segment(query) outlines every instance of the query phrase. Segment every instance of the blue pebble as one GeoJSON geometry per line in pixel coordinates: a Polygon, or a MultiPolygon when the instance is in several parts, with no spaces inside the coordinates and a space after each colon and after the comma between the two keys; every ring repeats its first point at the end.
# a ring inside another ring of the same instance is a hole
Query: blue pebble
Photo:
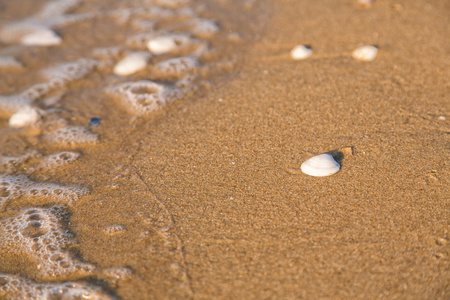
{"type": "Polygon", "coordinates": [[[89,126],[98,126],[100,124],[101,118],[91,118],[90,123],[89,121],[89,126]]]}

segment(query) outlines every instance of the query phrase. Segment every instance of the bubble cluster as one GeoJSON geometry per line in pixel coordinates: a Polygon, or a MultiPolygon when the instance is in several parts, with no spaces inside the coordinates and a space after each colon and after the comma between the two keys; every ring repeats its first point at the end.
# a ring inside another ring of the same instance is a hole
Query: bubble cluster
{"type": "Polygon", "coordinates": [[[200,38],[204,38],[208,39],[211,38],[219,32],[220,28],[215,21],[209,19],[199,18],[195,18],[193,19],[188,21],[187,24],[190,28],[193,35],[200,38]]]}
{"type": "Polygon", "coordinates": [[[23,69],[23,67],[22,63],[17,60],[16,58],[9,56],[0,56],[0,69],[3,70],[8,69],[19,70],[23,69]]]}
{"type": "Polygon", "coordinates": [[[98,63],[95,59],[84,58],[71,62],[63,63],[56,66],[45,69],[42,71],[42,75],[49,81],[49,85],[54,88],[62,87],[73,81],[80,79],[88,75],[94,68],[98,63]]]}
{"type": "Polygon", "coordinates": [[[192,57],[178,57],[162,61],[158,63],[154,66],[155,75],[162,78],[173,77],[177,78],[181,78],[187,75],[192,74],[198,71],[200,67],[200,63],[196,58],[192,57]]]}
{"type": "Polygon", "coordinates": [[[117,97],[121,100],[130,111],[141,115],[150,113],[165,106],[169,102],[175,99],[179,96],[179,92],[177,89],[151,81],[143,80],[144,81],[133,82],[129,82],[110,87],[106,89],[107,93],[117,97]]]}
{"type": "Polygon", "coordinates": [[[33,101],[38,99],[49,92],[50,92],[51,88],[46,84],[37,84],[32,86],[23,92],[19,94],[5,95],[0,95],[0,115],[5,115],[9,116],[17,112],[23,108],[32,105],[33,101]]]}
{"type": "Polygon", "coordinates": [[[46,142],[62,144],[68,146],[72,146],[84,143],[97,143],[99,140],[99,136],[97,133],[93,133],[90,129],[84,126],[67,126],[61,127],[55,130],[44,133],[44,139],[46,142]]]}
{"type": "MultiPolygon", "coordinates": [[[[6,156],[0,155],[0,172],[5,172],[9,173],[13,172],[22,164],[33,158],[39,157],[40,155],[38,151],[31,151],[21,155],[11,156],[6,156]]],[[[3,186],[0,186],[0,191],[2,187],[3,186]]]]}
{"type": "Polygon", "coordinates": [[[66,206],[62,204],[56,204],[49,207],[34,207],[24,208],[15,216],[0,220],[0,233],[2,237],[0,241],[0,250],[15,253],[21,253],[31,259],[36,265],[36,272],[35,276],[44,279],[54,279],[63,276],[68,277],[74,277],[85,276],[94,272],[96,268],[94,265],[84,262],[77,258],[71,250],[76,241],[73,234],[65,226],[69,215],[66,206]]]}
{"type": "Polygon", "coordinates": [[[24,196],[33,197],[39,196],[51,199],[65,202],[70,204],[81,196],[90,193],[87,188],[75,185],[70,185],[66,186],[55,183],[43,182],[36,182],[29,179],[28,176],[22,174],[16,175],[0,174],[0,209],[10,200],[17,199],[24,196]]]}
{"type": "Polygon", "coordinates": [[[39,19],[43,19],[43,20],[57,16],[64,15],[66,12],[80,4],[80,0],[57,0],[55,1],[51,1],[45,4],[38,14],[33,18],[39,19]]]}
{"type": "Polygon", "coordinates": [[[45,169],[49,169],[61,166],[62,165],[69,163],[78,159],[81,155],[79,152],[69,151],[63,151],[61,152],[55,153],[47,156],[43,158],[41,165],[41,167],[45,169]]]}
{"type": "Polygon", "coordinates": [[[0,273],[0,298],[6,300],[29,299],[41,300],[54,299],[81,299],[104,300],[118,299],[116,297],[104,291],[101,287],[83,282],[54,282],[44,283],[36,282],[20,276],[9,274],[0,273]]]}
{"type": "MultiPolygon", "coordinates": [[[[109,82],[110,87],[100,86],[99,90],[117,98],[131,113],[145,115],[162,108],[168,103],[198,88],[197,82],[206,74],[215,56],[208,55],[210,47],[217,44],[209,41],[221,30],[216,21],[199,17],[202,6],[195,6],[193,0],[146,0],[135,2],[112,1],[50,0],[42,2],[43,6],[27,18],[2,24],[0,31],[0,43],[5,44],[17,44],[39,46],[48,46],[69,43],[63,47],[42,50],[35,47],[17,47],[24,55],[12,54],[24,61],[24,65],[13,57],[0,57],[0,69],[26,69],[24,82],[40,80],[23,92],[9,95],[0,95],[0,115],[9,117],[11,125],[19,128],[31,124],[36,125],[26,130],[7,130],[13,139],[20,134],[28,146],[33,146],[40,142],[56,144],[47,146],[65,149],[83,147],[85,143],[98,143],[101,137],[92,128],[73,123],[77,119],[71,109],[81,110],[82,119],[106,116],[83,112],[83,105],[74,105],[75,95],[83,94],[87,90],[97,93],[90,84],[70,85],[74,81],[86,78],[94,71],[109,82]],[[102,45],[102,39],[88,42],[96,49],[74,51],[73,44],[80,41],[70,36],[74,30],[62,27],[95,18],[95,22],[122,27],[116,32],[128,31],[127,35],[117,34],[102,45]],[[34,56],[43,53],[71,59],[36,71],[34,56]],[[146,80],[136,79],[132,82],[112,74],[137,77],[145,70],[146,80]],[[25,106],[35,110],[20,111],[25,106]],[[39,113],[37,118],[31,118],[33,112],[39,113]],[[87,52],[89,56],[79,56],[87,52]]],[[[36,151],[22,155],[0,156],[0,211],[4,217],[0,222],[0,255],[29,264],[24,271],[35,280],[52,282],[38,282],[11,274],[0,274],[0,299],[25,299],[114,299],[99,287],[82,282],[67,282],[84,276],[105,278],[109,281],[133,275],[132,269],[125,267],[101,269],[79,258],[75,246],[75,235],[69,230],[68,205],[90,191],[82,186],[33,181],[29,175],[48,171],[80,158],[80,152],[65,151],[43,156],[36,151]],[[17,211],[11,210],[19,205],[28,205],[32,200],[34,207],[23,207],[17,211]],[[36,206],[45,203],[52,206],[36,206]]],[[[147,229],[155,235],[146,236],[150,244],[155,243],[171,253],[167,257],[171,264],[168,271],[176,282],[185,287],[190,295],[189,278],[181,241],[178,237],[169,210],[156,199],[158,208],[152,216],[156,223],[150,222],[147,229]]],[[[124,224],[113,224],[102,229],[106,235],[124,234],[128,229],[124,224]]]]}

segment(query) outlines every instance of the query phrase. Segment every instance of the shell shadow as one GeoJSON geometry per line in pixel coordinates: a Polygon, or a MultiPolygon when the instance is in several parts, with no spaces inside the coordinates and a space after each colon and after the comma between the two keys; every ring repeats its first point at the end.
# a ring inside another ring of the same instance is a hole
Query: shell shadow
{"type": "Polygon", "coordinates": [[[354,147],[352,146],[349,146],[341,148],[333,150],[325,153],[332,155],[335,160],[342,166],[342,163],[343,161],[346,157],[354,155],[355,151],[354,147]]]}

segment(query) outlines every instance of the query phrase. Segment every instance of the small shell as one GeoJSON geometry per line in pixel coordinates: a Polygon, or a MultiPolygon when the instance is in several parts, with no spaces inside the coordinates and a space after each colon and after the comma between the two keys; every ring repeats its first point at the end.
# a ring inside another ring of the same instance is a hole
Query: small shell
{"type": "Polygon", "coordinates": [[[292,49],[290,53],[291,58],[295,60],[302,60],[307,58],[311,56],[313,52],[312,51],[311,47],[303,45],[298,45],[292,49]]]}
{"type": "Polygon", "coordinates": [[[378,49],[376,46],[361,46],[353,51],[352,55],[353,57],[354,58],[361,61],[373,61],[377,55],[378,49]]]}
{"type": "Polygon", "coordinates": [[[21,43],[24,45],[47,46],[50,46],[57,45],[61,44],[62,40],[55,32],[49,29],[41,29],[43,30],[38,30],[25,36],[21,38],[21,43]]]}
{"type": "Polygon", "coordinates": [[[29,106],[26,107],[21,109],[10,117],[9,122],[9,126],[13,128],[22,128],[31,125],[35,124],[40,119],[40,115],[36,109],[29,106]]]}
{"type": "Polygon", "coordinates": [[[152,39],[147,42],[147,47],[149,51],[156,55],[168,53],[172,52],[181,48],[191,43],[190,37],[180,34],[174,34],[172,35],[168,35],[164,36],[156,37],[152,39]]]}
{"type": "Polygon", "coordinates": [[[306,174],[311,176],[320,177],[332,175],[336,173],[340,170],[340,166],[334,159],[332,155],[328,154],[320,154],[309,159],[304,162],[301,166],[302,172],[306,174]]]}
{"type": "Polygon", "coordinates": [[[128,55],[116,64],[113,71],[116,75],[125,76],[133,74],[145,68],[151,55],[146,52],[136,52],[128,55]]]}
{"type": "Polygon", "coordinates": [[[367,5],[367,6],[372,4],[376,1],[374,0],[358,0],[358,3],[362,5],[367,5]]]}

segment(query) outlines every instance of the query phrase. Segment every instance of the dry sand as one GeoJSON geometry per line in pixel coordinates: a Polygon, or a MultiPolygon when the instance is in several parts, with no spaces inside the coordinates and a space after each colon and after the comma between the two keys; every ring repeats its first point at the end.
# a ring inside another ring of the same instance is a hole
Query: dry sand
{"type": "MultiPolygon", "coordinates": [[[[91,187],[92,193],[80,199],[71,210],[70,228],[77,234],[79,251],[83,259],[103,267],[130,266],[136,271],[131,277],[107,283],[123,299],[448,299],[450,295],[449,223],[450,135],[450,59],[449,27],[450,6],[447,1],[378,1],[368,8],[357,5],[353,0],[324,0],[318,1],[279,0],[256,3],[248,11],[240,4],[220,0],[216,6],[209,2],[210,12],[228,31],[239,31],[243,41],[237,44],[218,43],[224,55],[237,61],[232,72],[214,77],[202,90],[147,117],[134,117],[105,102],[93,104],[90,115],[108,113],[96,131],[102,135],[101,144],[83,148],[83,158],[66,168],[37,177],[42,180],[76,183],[91,187]],[[314,155],[343,148],[342,169],[335,175],[323,178],[310,177],[298,171],[302,162],[314,155]],[[350,56],[352,49],[365,44],[379,46],[378,57],[372,62],[358,62],[350,56]],[[311,45],[315,54],[304,61],[292,61],[287,54],[297,44],[311,45]],[[113,224],[123,224],[127,229],[114,235],[105,234],[104,229],[113,224]]],[[[17,259],[11,262],[1,260],[0,271],[27,275],[26,267],[17,259]]],[[[24,142],[0,139],[2,150],[25,149],[24,142]]],[[[81,99],[75,110],[81,111],[88,99],[81,99]]],[[[10,92],[2,83],[2,93],[10,92]]]]}

